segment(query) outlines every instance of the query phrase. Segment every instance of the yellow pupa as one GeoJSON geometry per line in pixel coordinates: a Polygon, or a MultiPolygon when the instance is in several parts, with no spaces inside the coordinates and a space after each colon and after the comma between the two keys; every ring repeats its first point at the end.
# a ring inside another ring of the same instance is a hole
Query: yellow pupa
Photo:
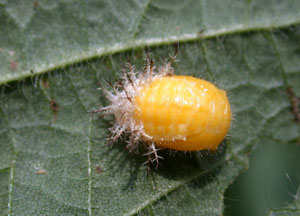
{"type": "Polygon", "coordinates": [[[130,134],[130,138],[127,145],[129,151],[136,150],[141,142],[147,147],[149,151],[148,155],[151,162],[158,162],[159,157],[157,154],[157,148],[165,148],[180,151],[196,151],[205,149],[215,151],[220,143],[224,140],[229,130],[231,121],[231,114],[230,105],[225,91],[219,89],[210,82],[190,76],[182,76],[174,75],[174,71],[170,64],[175,60],[176,52],[169,62],[160,67],[156,71],[152,59],[147,58],[145,70],[140,73],[135,73],[132,65],[128,62],[129,73],[123,69],[123,78],[112,86],[113,92],[103,89],[107,98],[111,103],[109,106],[93,111],[93,113],[99,112],[105,114],[113,114],[116,120],[115,125],[110,129],[112,134],[108,141],[115,142],[124,132],[130,134]]]}

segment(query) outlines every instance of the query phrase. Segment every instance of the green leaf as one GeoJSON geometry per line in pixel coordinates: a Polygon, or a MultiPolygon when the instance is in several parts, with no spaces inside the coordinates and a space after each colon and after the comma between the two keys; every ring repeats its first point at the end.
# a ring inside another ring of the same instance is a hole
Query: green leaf
{"type": "Polygon", "coordinates": [[[165,215],[220,215],[224,213],[224,191],[248,165],[248,154],[263,137],[285,143],[297,140],[300,135],[299,125],[295,123],[286,89],[289,85],[300,96],[300,65],[300,26],[299,1],[254,0],[250,1],[193,1],[141,1],[137,2],[103,1],[31,1],[22,2],[1,0],[0,5],[0,82],[2,86],[0,109],[0,215],[165,215]],[[174,67],[177,74],[188,74],[211,81],[228,92],[234,116],[229,138],[215,154],[207,152],[188,154],[162,152],[165,159],[158,171],[148,170],[143,164],[146,157],[127,153],[124,139],[110,148],[103,145],[113,118],[91,119],[88,112],[106,102],[97,87],[104,79],[120,77],[122,64],[129,54],[139,71],[143,66],[144,46],[151,46],[150,56],[159,64],[167,59],[173,47],[166,44],[180,41],[179,53],[174,67]]]}
{"type": "Polygon", "coordinates": [[[41,1],[29,0],[25,2],[18,1],[0,0],[0,24],[1,28],[0,35],[0,61],[1,65],[0,78],[0,83],[17,80],[77,62],[111,53],[142,46],[181,41],[194,40],[200,38],[215,37],[219,35],[257,30],[271,29],[299,23],[300,17],[299,10],[300,4],[298,0],[281,1],[277,0],[246,0],[238,2],[234,0],[216,1],[201,0],[197,1],[167,1],[152,1],[148,0],[119,2],[99,0],[79,1],[70,0],[66,1],[55,1],[45,0],[41,1]]]}
{"type": "Polygon", "coordinates": [[[271,213],[283,211],[290,212],[291,216],[294,211],[298,216],[299,212],[299,207],[297,211],[296,204],[292,209],[292,204],[288,208],[287,203],[292,203],[295,199],[298,203],[299,189],[297,190],[299,183],[299,174],[300,170],[299,165],[300,160],[299,159],[300,152],[299,143],[291,143],[285,144],[277,140],[261,137],[256,149],[251,154],[249,166],[251,168],[246,172],[242,173],[226,191],[225,196],[225,206],[226,208],[225,215],[241,215],[245,216],[260,215],[272,215],[271,213]]]}
{"type": "Polygon", "coordinates": [[[291,204],[290,204],[284,208],[276,209],[270,211],[269,214],[271,216],[295,216],[299,215],[300,211],[299,193],[299,188],[295,197],[295,201],[291,204]]]}

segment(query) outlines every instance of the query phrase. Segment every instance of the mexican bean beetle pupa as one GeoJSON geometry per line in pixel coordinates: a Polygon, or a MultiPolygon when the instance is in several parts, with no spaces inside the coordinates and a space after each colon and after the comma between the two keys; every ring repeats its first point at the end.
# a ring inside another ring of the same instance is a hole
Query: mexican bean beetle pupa
{"type": "Polygon", "coordinates": [[[115,125],[110,129],[111,133],[110,142],[114,142],[124,133],[129,133],[129,138],[127,146],[129,151],[137,150],[140,144],[145,145],[148,150],[148,160],[152,163],[158,163],[160,157],[157,153],[158,148],[165,148],[180,151],[191,151],[208,150],[215,151],[219,145],[225,138],[229,130],[231,122],[231,111],[229,102],[225,91],[219,89],[210,82],[190,76],[175,75],[174,70],[171,65],[174,61],[177,54],[177,47],[175,53],[169,61],[157,68],[154,64],[153,60],[147,57],[145,67],[142,72],[135,72],[134,67],[129,60],[126,64],[128,71],[123,66],[123,75],[120,80],[113,84],[111,82],[112,91],[101,88],[111,105],[92,111],[92,113],[101,113],[105,115],[114,115],[115,119],[115,125]]]}

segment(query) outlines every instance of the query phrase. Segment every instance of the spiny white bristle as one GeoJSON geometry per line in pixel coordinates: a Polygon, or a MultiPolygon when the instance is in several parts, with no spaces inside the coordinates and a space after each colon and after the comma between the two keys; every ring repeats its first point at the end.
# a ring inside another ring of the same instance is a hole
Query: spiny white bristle
{"type": "Polygon", "coordinates": [[[110,101],[111,105],[106,108],[111,109],[111,113],[113,113],[119,125],[126,125],[126,130],[133,133],[132,129],[133,130],[142,132],[143,125],[137,125],[137,123],[133,116],[136,108],[134,105],[134,97],[139,95],[140,90],[144,88],[147,84],[158,78],[165,76],[167,74],[172,74],[173,70],[167,63],[162,67],[160,67],[158,73],[153,69],[155,69],[154,65],[152,66],[148,65],[144,73],[139,73],[137,77],[133,70],[134,66],[128,67],[132,69],[128,73],[123,75],[121,84],[122,90],[118,91],[114,94],[106,89],[103,90],[106,96],[110,101]],[[145,74],[146,76],[142,75],[145,74]],[[152,77],[149,76],[152,75],[152,77]]]}
{"type": "Polygon", "coordinates": [[[104,88],[102,88],[103,92],[105,93],[105,97],[111,102],[115,101],[117,98],[118,97],[111,92],[104,88]]]}
{"type": "MultiPolygon", "coordinates": [[[[129,70],[128,73],[123,67],[123,75],[120,82],[119,80],[116,85],[112,85],[113,91],[110,91],[104,88],[100,88],[104,93],[106,98],[110,101],[110,105],[94,111],[95,113],[99,112],[105,115],[113,114],[116,120],[115,125],[110,129],[111,133],[111,137],[107,140],[114,142],[125,132],[130,134],[130,138],[128,142],[127,148],[130,152],[134,150],[138,151],[138,146],[141,139],[149,141],[149,150],[150,154],[154,154],[154,160],[150,155],[149,158],[152,164],[155,160],[158,164],[158,158],[160,158],[157,154],[157,150],[153,144],[152,137],[145,133],[143,124],[136,119],[135,116],[136,108],[134,102],[134,98],[140,94],[140,91],[156,79],[173,74],[173,69],[170,64],[174,59],[160,67],[159,67],[157,72],[153,61],[149,57],[146,61],[146,65],[143,72],[135,73],[134,71],[135,67],[131,65],[129,61],[125,64],[129,70]]],[[[175,55],[171,58],[175,58],[176,52],[175,55]]]]}

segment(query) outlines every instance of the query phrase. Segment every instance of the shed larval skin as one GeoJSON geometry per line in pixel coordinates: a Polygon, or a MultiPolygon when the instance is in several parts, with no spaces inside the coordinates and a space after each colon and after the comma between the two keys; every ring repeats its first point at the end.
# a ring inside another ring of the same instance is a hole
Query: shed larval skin
{"type": "Polygon", "coordinates": [[[226,136],[230,127],[231,117],[231,112],[229,103],[225,91],[219,89],[209,82],[189,76],[178,76],[174,75],[157,78],[148,85],[145,86],[134,99],[136,109],[135,116],[141,123],[147,136],[143,138],[145,141],[154,141],[157,146],[183,151],[194,151],[206,149],[212,150],[216,150],[218,146],[226,136]]]}

